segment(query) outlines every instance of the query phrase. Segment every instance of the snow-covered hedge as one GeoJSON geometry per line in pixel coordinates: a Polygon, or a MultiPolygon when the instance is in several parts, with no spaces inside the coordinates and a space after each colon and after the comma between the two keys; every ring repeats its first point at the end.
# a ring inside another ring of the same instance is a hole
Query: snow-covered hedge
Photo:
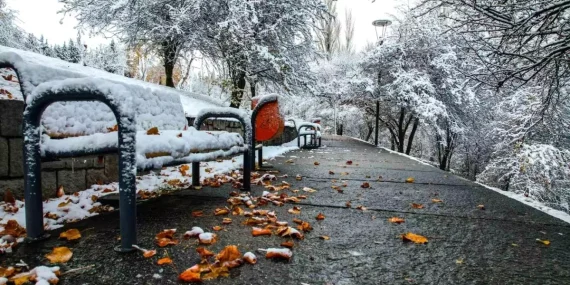
{"type": "Polygon", "coordinates": [[[477,177],[477,181],[506,190],[518,193],[522,193],[556,208],[570,212],[570,151],[557,148],[551,145],[543,144],[517,144],[509,151],[504,151],[491,160],[483,172],[477,177]]]}

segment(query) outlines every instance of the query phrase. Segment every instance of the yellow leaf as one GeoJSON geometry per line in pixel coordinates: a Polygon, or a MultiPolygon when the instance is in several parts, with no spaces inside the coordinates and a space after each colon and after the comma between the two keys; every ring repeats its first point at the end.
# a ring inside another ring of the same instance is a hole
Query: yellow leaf
{"type": "Polygon", "coordinates": [[[168,257],[164,257],[164,258],[159,259],[157,262],[158,265],[171,264],[172,264],[172,260],[168,257]]]}
{"type": "Polygon", "coordinates": [[[435,203],[443,203],[443,201],[439,199],[434,199],[436,198],[432,199],[432,202],[435,203]]]}
{"type": "Polygon", "coordinates": [[[154,127],[148,130],[147,131],[147,135],[159,135],[159,131],[157,127],[154,127]]]}
{"type": "Polygon", "coordinates": [[[320,165],[320,163],[316,161],[314,163],[315,167],[316,166],[320,165]]]}
{"type": "Polygon", "coordinates": [[[80,234],[79,230],[75,229],[70,229],[66,231],[61,233],[59,237],[60,238],[64,238],[68,240],[75,240],[81,238],[81,234],[80,234]]]}
{"type": "Polygon", "coordinates": [[[546,240],[536,239],[536,241],[543,244],[547,246],[549,246],[551,242],[548,240],[546,240]]]}
{"type": "Polygon", "coordinates": [[[325,235],[318,237],[323,240],[330,240],[330,237],[325,235]]]}
{"type": "Polygon", "coordinates": [[[426,237],[409,232],[410,233],[402,234],[401,237],[404,242],[410,241],[413,242],[417,244],[424,244],[428,242],[428,240],[426,237]]]}
{"type": "Polygon", "coordinates": [[[464,262],[464,260],[465,259],[461,258],[456,260],[456,264],[463,264],[464,262]]]}
{"type": "Polygon", "coordinates": [[[53,249],[51,253],[47,254],[46,257],[52,263],[64,263],[70,260],[73,254],[69,248],[65,247],[57,247],[53,249]]]}
{"type": "Polygon", "coordinates": [[[412,177],[408,177],[406,180],[406,183],[414,183],[415,181],[416,180],[412,177]]]}
{"type": "Polygon", "coordinates": [[[405,222],[406,221],[402,218],[397,217],[393,217],[388,220],[392,223],[395,223],[400,224],[405,222]]]}
{"type": "Polygon", "coordinates": [[[319,213],[316,217],[317,220],[324,220],[325,219],[325,215],[321,213],[319,213]]]}
{"type": "Polygon", "coordinates": [[[419,209],[423,209],[424,207],[424,205],[423,204],[413,203],[412,204],[412,208],[419,209]]]}

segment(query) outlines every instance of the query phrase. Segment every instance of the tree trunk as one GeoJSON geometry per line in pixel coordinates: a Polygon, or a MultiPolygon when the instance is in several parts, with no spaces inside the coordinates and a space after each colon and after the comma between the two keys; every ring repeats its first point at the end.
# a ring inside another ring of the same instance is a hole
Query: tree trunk
{"type": "Polygon", "coordinates": [[[256,97],[256,82],[254,81],[252,82],[250,82],[250,89],[252,99],[254,97],[256,97]]]}
{"type": "MultiPolygon", "coordinates": [[[[414,123],[410,134],[408,138],[408,142],[406,152],[407,155],[409,155],[411,151],[413,141],[417,128],[419,124],[419,120],[417,117],[414,121],[414,123]]],[[[403,146],[403,143],[402,144],[403,146]]]]}
{"type": "Polygon", "coordinates": [[[399,121],[398,122],[398,152],[403,153],[404,153],[405,129],[404,131],[404,128],[405,110],[404,108],[401,108],[399,121]]]}
{"type": "Polygon", "coordinates": [[[166,79],[165,85],[171,87],[175,87],[175,85],[173,79],[173,73],[177,58],[177,49],[176,45],[172,42],[165,41],[163,44],[164,59],[164,63],[166,79]]]}
{"type": "Polygon", "coordinates": [[[233,87],[231,95],[231,100],[230,107],[235,108],[239,108],[241,104],[242,98],[243,100],[244,89],[246,85],[246,76],[245,72],[238,72],[236,78],[233,79],[233,87]]]}

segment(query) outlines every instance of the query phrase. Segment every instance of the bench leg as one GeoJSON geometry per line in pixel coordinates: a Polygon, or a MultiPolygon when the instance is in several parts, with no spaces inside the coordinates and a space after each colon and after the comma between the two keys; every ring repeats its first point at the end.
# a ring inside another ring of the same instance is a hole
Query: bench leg
{"type": "Polygon", "coordinates": [[[198,162],[193,162],[192,165],[192,186],[196,187],[200,186],[200,163],[198,162]]]}
{"type": "Polygon", "coordinates": [[[137,190],[136,185],[136,154],[135,150],[136,142],[135,132],[129,131],[124,131],[123,125],[119,125],[119,193],[120,197],[119,204],[121,244],[120,246],[115,247],[115,251],[122,253],[131,252],[135,250],[133,247],[137,242],[137,218],[136,209],[137,211],[136,194],[137,190]]]}
{"type": "Polygon", "coordinates": [[[35,131],[32,135],[24,136],[23,152],[24,156],[25,172],[24,186],[25,210],[25,215],[27,236],[26,240],[30,242],[42,240],[50,236],[44,233],[43,214],[43,201],[41,187],[41,166],[40,143],[40,137],[39,132],[35,131]]]}
{"type": "Polygon", "coordinates": [[[263,146],[259,148],[258,153],[258,169],[262,169],[263,165],[263,146]]]}
{"type": "Polygon", "coordinates": [[[249,150],[244,151],[243,160],[243,188],[240,190],[247,191],[251,191],[251,175],[253,160],[251,160],[251,155],[249,154],[249,150]]]}

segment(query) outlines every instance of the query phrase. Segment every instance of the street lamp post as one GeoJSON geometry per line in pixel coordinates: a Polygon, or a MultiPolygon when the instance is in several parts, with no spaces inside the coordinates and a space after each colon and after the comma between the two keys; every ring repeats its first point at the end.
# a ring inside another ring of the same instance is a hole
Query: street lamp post
{"type": "MultiPolygon", "coordinates": [[[[375,28],[376,34],[378,41],[379,45],[383,44],[386,33],[387,27],[393,23],[389,20],[384,19],[380,19],[378,20],[377,20],[372,23],[375,28]],[[379,33],[379,29],[380,31],[380,36],[379,33]]],[[[378,99],[376,102],[376,106],[375,137],[375,145],[378,146],[379,144],[379,121],[380,103],[378,99]]],[[[379,77],[378,84],[380,84],[381,74],[379,71],[379,77]]]]}

